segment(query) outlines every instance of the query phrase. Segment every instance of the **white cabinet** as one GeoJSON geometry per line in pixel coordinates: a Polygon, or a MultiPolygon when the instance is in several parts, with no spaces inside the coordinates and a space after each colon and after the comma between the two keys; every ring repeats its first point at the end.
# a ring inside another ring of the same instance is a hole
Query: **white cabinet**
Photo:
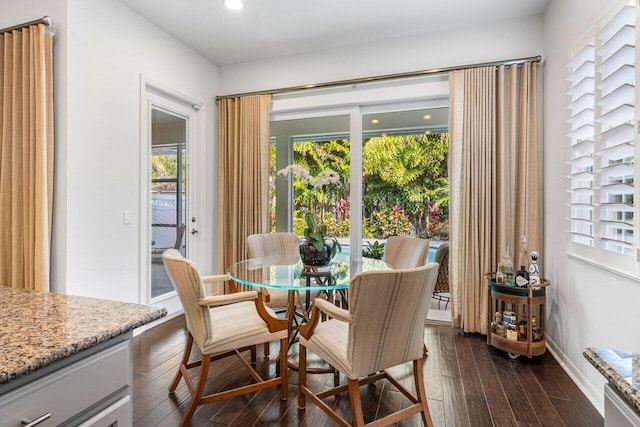
{"type": "MultiPolygon", "coordinates": [[[[131,334],[127,334],[114,345],[108,341],[96,347],[89,355],[70,364],[38,378],[0,396],[0,427],[20,427],[39,418],[43,420],[35,425],[40,427],[64,425],[81,425],[93,427],[115,425],[123,427],[132,425],[132,357],[131,334]]],[[[50,368],[56,369],[55,363],[50,368]]]]}

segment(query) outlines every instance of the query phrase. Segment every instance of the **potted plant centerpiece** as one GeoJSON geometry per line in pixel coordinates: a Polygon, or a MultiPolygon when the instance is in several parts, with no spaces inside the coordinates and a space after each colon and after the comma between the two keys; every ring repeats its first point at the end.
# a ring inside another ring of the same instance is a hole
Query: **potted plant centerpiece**
{"type": "Polygon", "coordinates": [[[320,266],[327,265],[332,258],[341,250],[341,246],[335,237],[328,238],[326,234],[327,227],[323,224],[316,223],[314,216],[310,211],[305,216],[305,220],[306,226],[304,231],[305,241],[300,247],[300,254],[304,264],[311,266],[320,266]]]}
{"type": "MultiPolygon", "coordinates": [[[[304,264],[310,266],[320,266],[327,265],[332,258],[341,250],[341,246],[335,236],[327,236],[327,226],[316,219],[316,213],[311,209],[304,214],[305,225],[303,242],[300,246],[300,252],[301,258],[304,264]]],[[[298,165],[294,164],[276,172],[278,176],[287,177],[290,175],[299,177],[302,182],[322,192],[321,199],[324,203],[326,199],[324,192],[324,187],[332,185],[336,186],[340,186],[340,180],[338,174],[333,171],[323,171],[315,178],[305,169],[298,165]]],[[[322,219],[322,215],[325,210],[323,206],[318,216],[322,219]]]]}

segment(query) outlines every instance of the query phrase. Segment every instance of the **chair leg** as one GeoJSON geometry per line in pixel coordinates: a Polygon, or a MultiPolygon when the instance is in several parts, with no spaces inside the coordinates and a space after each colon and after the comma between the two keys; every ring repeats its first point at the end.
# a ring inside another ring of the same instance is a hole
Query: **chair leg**
{"type": "Polygon", "coordinates": [[[288,359],[287,361],[288,345],[287,338],[282,338],[280,342],[279,368],[280,372],[279,374],[282,380],[281,387],[281,400],[286,400],[288,396],[288,359]]]}
{"type": "Polygon", "coordinates": [[[178,368],[178,369],[170,386],[169,387],[169,392],[173,393],[177,387],[182,377],[182,373],[181,368],[183,366],[187,366],[189,359],[193,343],[193,337],[190,332],[187,332],[187,339],[186,344],[181,363],[178,368]]]}
{"type": "Polygon", "coordinates": [[[353,421],[353,425],[357,427],[364,426],[364,420],[361,401],[360,397],[359,386],[359,380],[348,379],[348,386],[351,409],[353,421]]]}
{"type": "Polygon", "coordinates": [[[422,364],[422,360],[418,359],[413,361],[413,366],[415,386],[417,394],[417,397],[422,406],[421,415],[424,425],[428,427],[433,427],[433,423],[430,414],[425,390],[423,372],[422,364]]]}
{"type": "Polygon", "coordinates": [[[264,343],[263,347],[263,351],[264,357],[267,357],[267,359],[270,355],[270,345],[267,341],[267,343],[264,343]]]}
{"type": "Polygon", "coordinates": [[[306,387],[306,349],[303,345],[299,345],[299,350],[298,354],[299,358],[298,365],[298,408],[304,411],[305,407],[305,396],[301,390],[302,387],[306,387]]]}
{"type": "Polygon", "coordinates": [[[207,382],[208,372],[210,364],[211,356],[207,354],[202,356],[202,361],[199,375],[198,379],[198,383],[194,390],[190,390],[192,396],[192,400],[187,411],[183,417],[181,423],[181,427],[188,426],[193,415],[197,407],[199,406],[206,382],[207,382]]]}
{"type": "Polygon", "coordinates": [[[250,361],[252,366],[256,366],[257,352],[257,345],[252,345],[250,348],[250,361]]]}

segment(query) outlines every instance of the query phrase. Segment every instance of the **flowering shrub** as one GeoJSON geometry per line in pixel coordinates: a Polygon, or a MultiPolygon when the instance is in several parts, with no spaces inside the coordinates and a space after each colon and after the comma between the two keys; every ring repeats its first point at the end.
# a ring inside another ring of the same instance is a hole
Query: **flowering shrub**
{"type": "Polygon", "coordinates": [[[378,235],[383,238],[387,238],[393,236],[410,235],[413,231],[413,227],[408,217],[399,206],[395,206],[387,213],[375,211],[373,215],[378,226],[378,235]]]}

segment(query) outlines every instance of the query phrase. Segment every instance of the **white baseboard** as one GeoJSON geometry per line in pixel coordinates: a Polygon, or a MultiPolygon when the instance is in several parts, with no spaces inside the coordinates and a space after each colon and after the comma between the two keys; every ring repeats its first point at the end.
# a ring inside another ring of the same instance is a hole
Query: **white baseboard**
{"type": "Polygon", "coordinates": [[[547,348],[564,370],[601,415],[604,419],[604,395],[603,390],[597,390],[586,378],[567,356],[564,354],[553,340],[546,336],[547,348]]]}

